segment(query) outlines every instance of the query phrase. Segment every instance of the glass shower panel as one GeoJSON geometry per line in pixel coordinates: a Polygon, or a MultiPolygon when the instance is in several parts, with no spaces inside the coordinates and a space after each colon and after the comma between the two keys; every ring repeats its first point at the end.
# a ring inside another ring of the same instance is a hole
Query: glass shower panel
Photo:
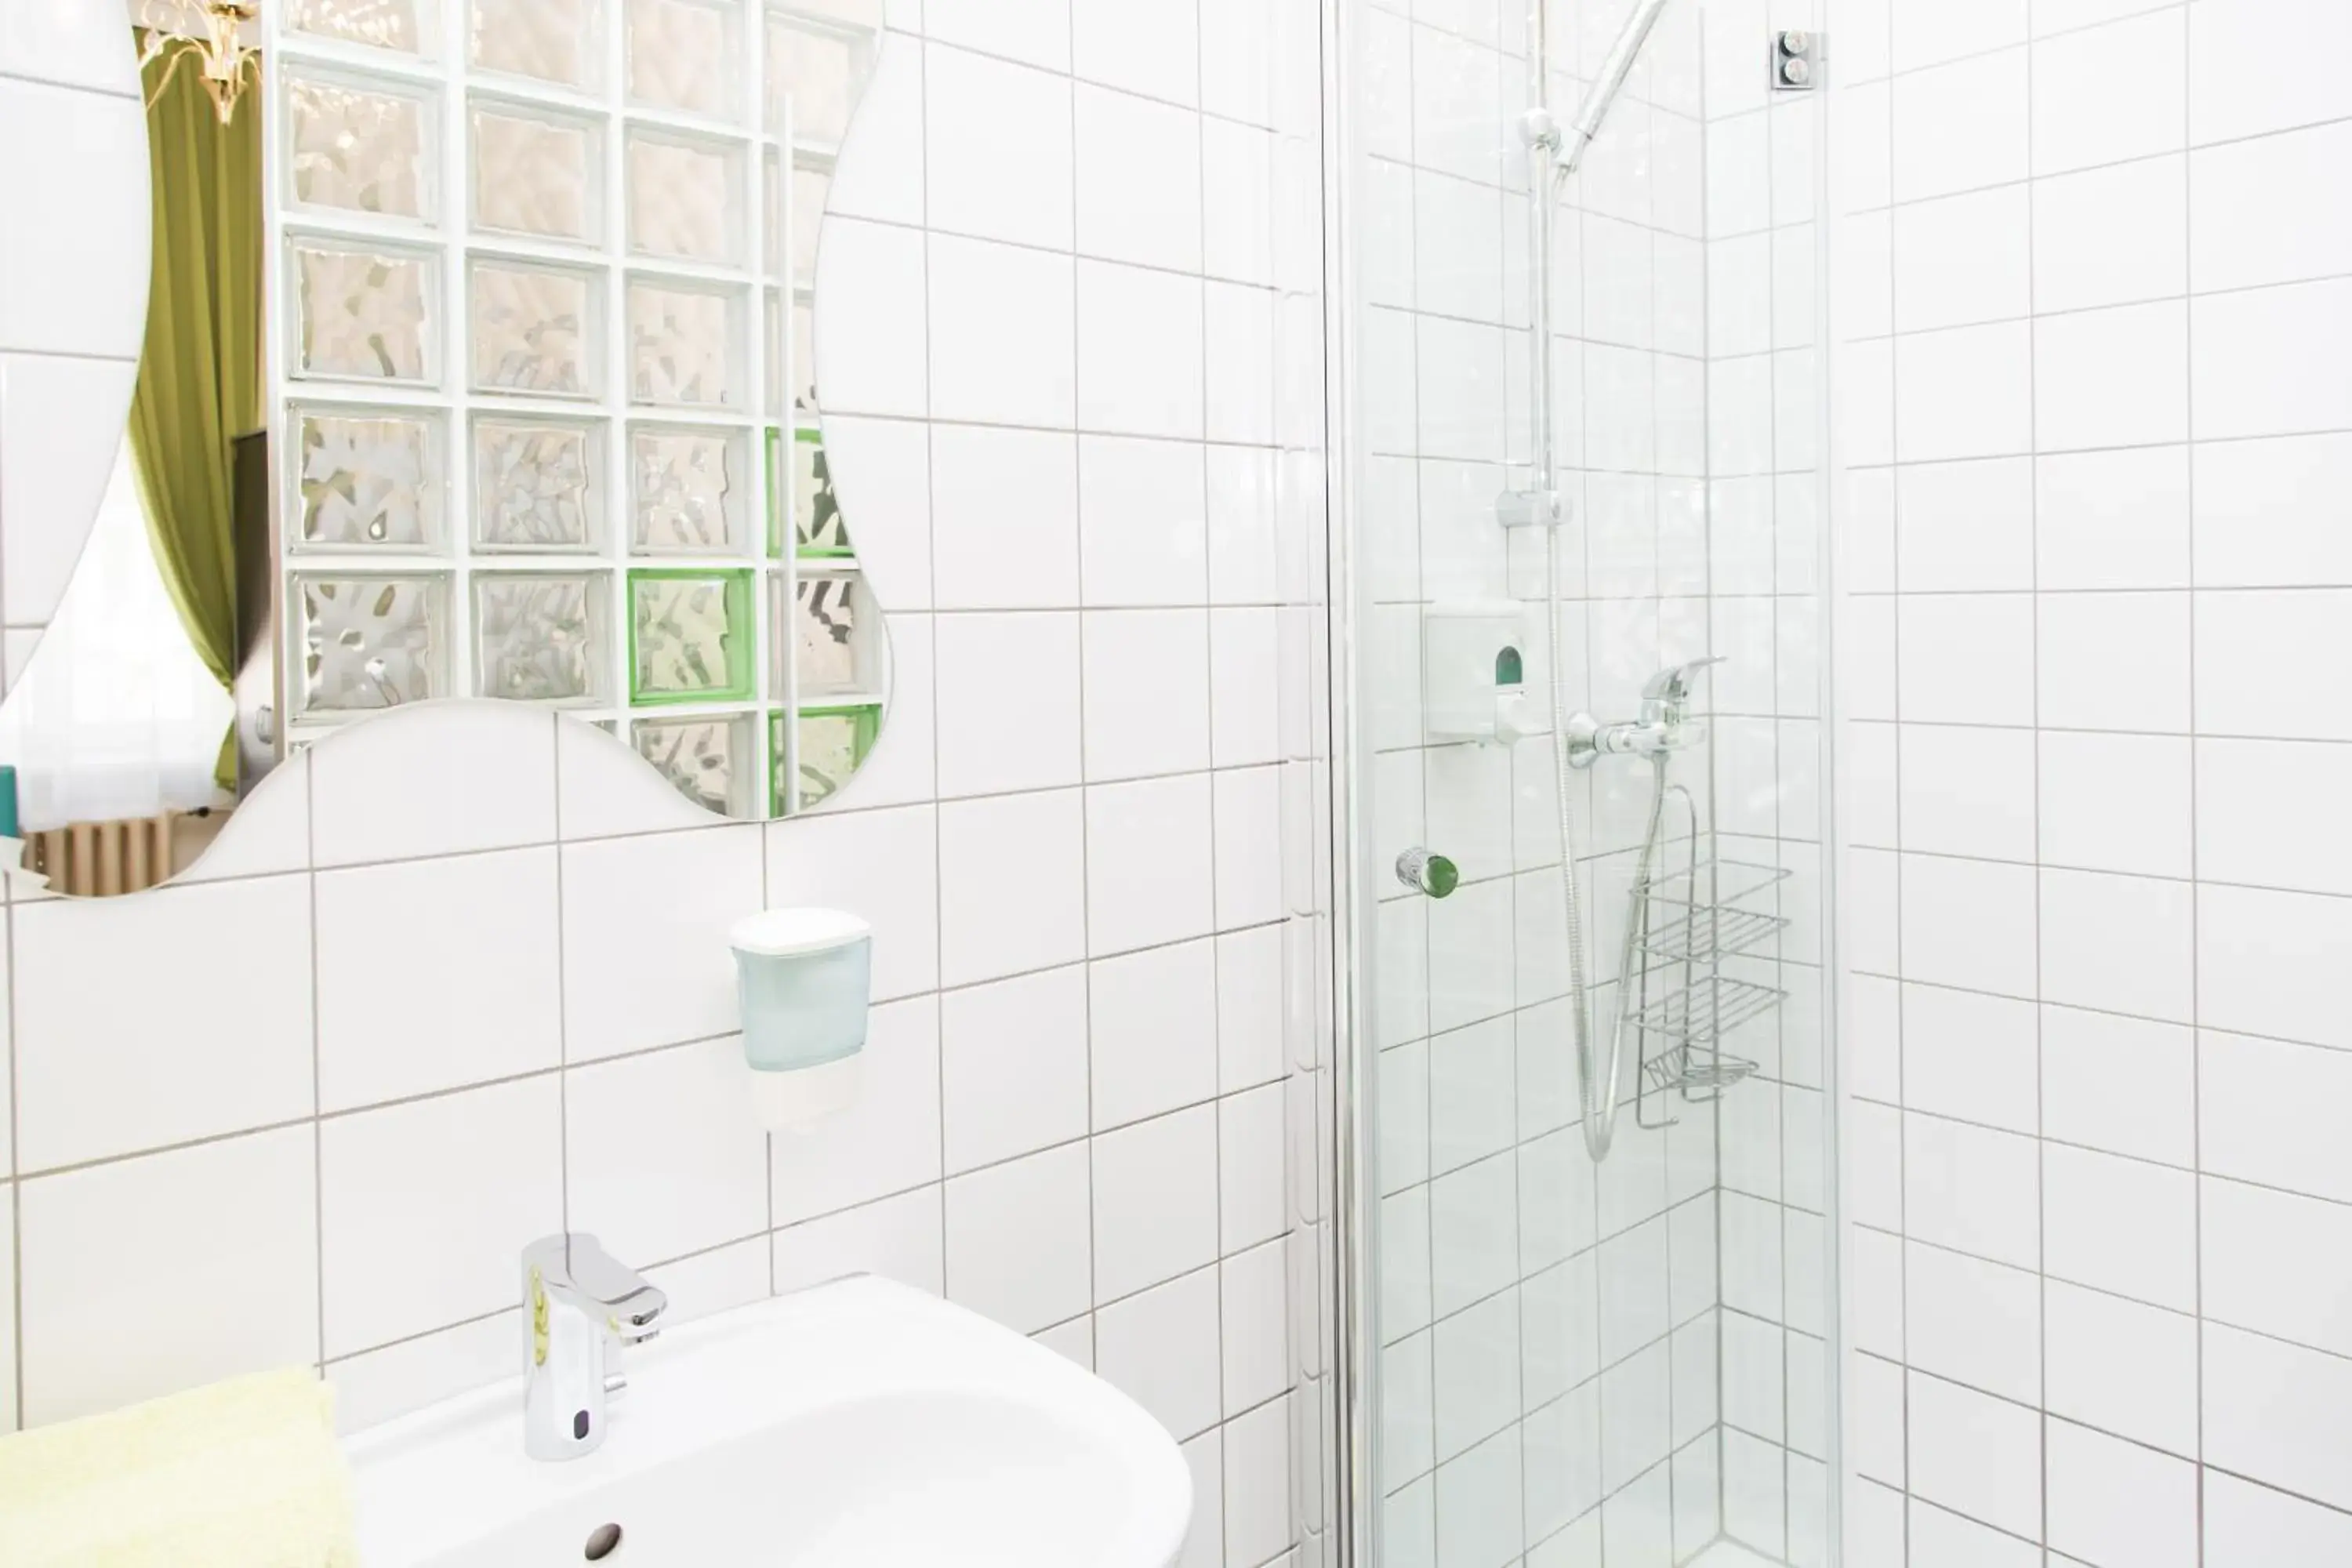
{"type": "Polygon", "coordinates": [[[1519,0],[1443,9],[1358,0],[1345,14],[1356,130],[1348,238],[1356,265],[1353,563],[1358,868],[1368,879],[1356,973],[1369,1001],[1355,1082],[1370,1132],[1362,1222],[1372,1257],[1370,1518],[1380,1567],[1825,1568],[1835,1561],[1833,1289],[1823,958],[1823,381],[1818,365],[1820,99],[1775,83],[1789,47],[1812,50],[1811,0],[1584,0],[1538,22],[1519,0]],[[1550,124],[1559,149],[1538,166],[1525,132],[1550,124]],[[1549,120],[1529,119],[1538,49],[1549,120]],[[1548,247],[1529,226],[1551,209],[1548,247]]]}

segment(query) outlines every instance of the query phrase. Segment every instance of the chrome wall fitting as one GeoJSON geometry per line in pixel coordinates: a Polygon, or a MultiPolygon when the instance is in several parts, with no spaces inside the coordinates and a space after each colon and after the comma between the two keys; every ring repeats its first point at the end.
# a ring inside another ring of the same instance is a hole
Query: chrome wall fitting
{"type": "Polygon", "coordinates": [[[1442,855],[1417,847],[1401,853],[1395,864],[1396,875],[1402,883],[1433,899],[1444,899],[1455,890],[1460,881],[1458,869],[1453,861],[1442,855]]]}
{"type": "Polygon", "coordinates": [[[1824,42],[1821,33],[1791,29],[1775,34],[1770,51],[1773,89],[1783,92],[1811,91],[1818,87],[1822,72],[1824,42]]]}

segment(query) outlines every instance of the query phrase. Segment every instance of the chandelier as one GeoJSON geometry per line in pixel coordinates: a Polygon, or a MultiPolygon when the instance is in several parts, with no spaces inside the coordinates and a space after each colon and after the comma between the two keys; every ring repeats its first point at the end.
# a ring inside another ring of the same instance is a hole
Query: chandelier
{"type": "Polygon", "coordinates": [[[141,20],[146,35],[138,61],[142,68],[168,55],[171,59],[147,102],[151,109],[180,68],[194,59],[220,124],[229,125],[238,100],[249,82],[258,82],[260,48],[245,41],[244,30],[259,17],[260,0],[142,0],[141,20]]]}

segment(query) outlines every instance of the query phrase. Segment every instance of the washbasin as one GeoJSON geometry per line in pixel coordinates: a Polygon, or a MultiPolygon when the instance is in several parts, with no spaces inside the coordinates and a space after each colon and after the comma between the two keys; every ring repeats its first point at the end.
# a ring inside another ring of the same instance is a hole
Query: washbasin
{"type": "Polygon", "coordinates": [[[676,1328],[629,1355],[627,1395],[614,1405],[609,1438],[593,1454],[563,1463],[525,1458],[520,1381],[475,1392],[349,1438],[365,1568],[549,1568],[591,1561],[634,1568],[1168,1568],[1180,1552],[1192,1507],[1189,1471],[1171,1436],[1125,1394],[1060,1356],[964,1310],[890,1281],[861,1276],[676,1328]]]}

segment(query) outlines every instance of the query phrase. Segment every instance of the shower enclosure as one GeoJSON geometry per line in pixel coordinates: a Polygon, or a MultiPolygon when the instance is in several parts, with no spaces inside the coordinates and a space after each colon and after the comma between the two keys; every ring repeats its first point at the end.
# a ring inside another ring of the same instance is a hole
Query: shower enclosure
{"type": "Polygon", "coordinates": [[[1750,0],[1343,0],[1337,12],[1336,334],[1341,342],[1332,605],[1342,1010],[1331,1105],[1340,1164],[1335,1480],[1355,1562],[1384,1568],[1661,1568],[1837,1563],[1836,1283],[1829,950],[1823,185],[1822,45],[1811,6],[1750,0]]]}

